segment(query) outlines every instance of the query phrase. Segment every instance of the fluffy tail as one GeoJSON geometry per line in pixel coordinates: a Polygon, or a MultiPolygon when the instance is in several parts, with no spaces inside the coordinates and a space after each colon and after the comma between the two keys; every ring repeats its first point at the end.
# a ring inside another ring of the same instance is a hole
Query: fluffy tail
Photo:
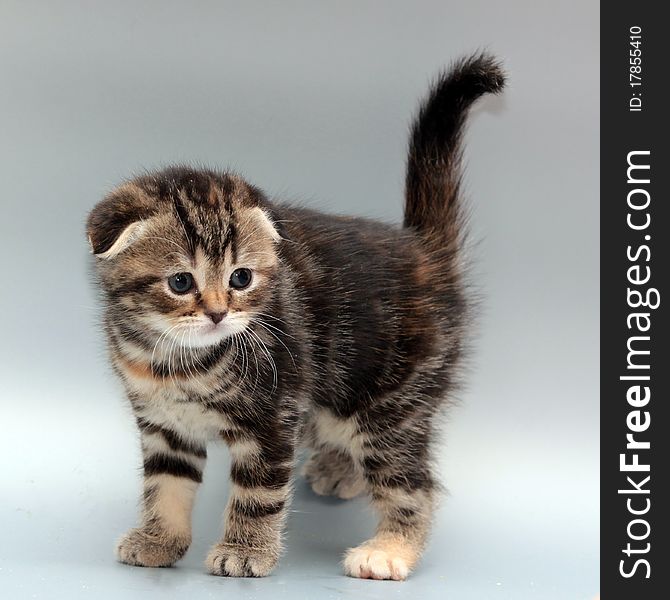
{"type": "Polygon", "coordinates": [[[411,131],[406,179],[406,197],[404,225],[415,230],[433,244],[439,245],[446,250],[454,245],[459,246],[464,233],[463,212],[460,206],[461,164],[461,138],[469,107],[484,93],[498,93],[503,89],[505,78],[501,65],[491,56],[483,53],[461,59],[452,65],[450,69],[439,75],[421,106],[411,131]]]}

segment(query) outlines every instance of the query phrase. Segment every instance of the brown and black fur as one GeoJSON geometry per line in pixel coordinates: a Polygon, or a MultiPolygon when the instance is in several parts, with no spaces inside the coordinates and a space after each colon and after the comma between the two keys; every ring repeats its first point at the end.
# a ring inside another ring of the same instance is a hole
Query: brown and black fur
{"type": "Polygon", "coordinates": [[[375,537],[345,554],[344,569],[349,576],[403,580],[417,563],[427,539],[437,490],[430,459],[435,420],[453,386],[468,323],[468,301],[463,282],[462,246],[466,237],[460,195],[460,138],[469,106],[482,94],[503,89],[503,74],[493,58],[481,55],[460,61],[437,79],[412,128],[408,160],[404,227],[393,227],[365,219],[338,217],[270,202],[260,190],[232,173],[177,167],[138,177],[115,190],[89,214],[88,231],[105,300],[105,326],[114,368],[124,382],[142,437],[145,481],[141,524],[118,542],[119,559],[130,564],[167,567],[183,556],[191,541],[190,513],[197,484],[201,481],[208,440],[223,439],[232,450],[231,491],[223,537],[206,560],[209,571],[222,576],[266,576],[279,558],[298,444],[304,442],[313,450],[303,472],[317,493],[351,497],[366,491],[381,517],[375,537]],[[235,330],[210,345],[192,342],[204,331],[207,316],[218,315],[235,330]],[[192,269],[199,284],[185,296],[174,295],[166,285],[168,275],[192,269]],[[230,287],[229,272],[240,267],[251,268],[254,284],[247,292],[230,287]]]}

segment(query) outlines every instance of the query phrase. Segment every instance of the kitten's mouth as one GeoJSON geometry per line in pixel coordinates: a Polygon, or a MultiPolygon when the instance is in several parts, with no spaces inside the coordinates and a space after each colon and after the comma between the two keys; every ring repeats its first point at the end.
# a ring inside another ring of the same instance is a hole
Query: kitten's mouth
{"type": "Polygon", "coordinates": [[[209,323],[201,325],[200,333],[204,333],[206,334],[218,332],[222,332],[225,330],[225,326],[221,323],[209,323]]]}
{"type": "Polygon", "coordinates": [[[240,323],[233,321],[229,321],[225,319],[218,323],[209,322],[199,324],[194,330],[194,337],[204,345],[214,345],[218,343],[222,340],[235,334],[240,331],[240,323]]]}
{"type": "Polygon", "coordinates": [[[179,340],[181,344],[195,348],[203,348],[218,345],[222,340],[241,332],[247,324],[242,321],[233,319],[225,319],[217,323],[206,321],[192,322],[188,324],[188,331],[182,334],[183,329],[178,331],[170,336],[174,335],[179,340]]]}
{"type": "Polygon", "coordinates": [[[216,345],[224,339],[232,334],[230,328],[221,323],[217,324],[211,323],[201,323],[203,324],[192,325],[189,333],[182,342],[186,345],[195,348],[204,348],[216,345]]]}
{"type": "Polygon", "coordinates": [[[197,336],[210,343],[214,343],[232,334],[231,328],[222,322],[220,323],[209,323],[200,325],[195,332],[197,336]]]}

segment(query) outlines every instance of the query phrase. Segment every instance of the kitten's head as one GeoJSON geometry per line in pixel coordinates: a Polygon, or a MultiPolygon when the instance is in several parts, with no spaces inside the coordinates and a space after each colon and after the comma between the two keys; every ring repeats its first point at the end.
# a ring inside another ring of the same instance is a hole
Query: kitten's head
{"type": "Polygon", "coordinates": [[[243,331],[256,314],[263,312],[272,295],[272,285],[278,269],[277,244],[281,238],[268,210],[262,193],[237,176],[183,168],[174,168],[140,177],[117,188],[95,207],[88,217],[87,231],[103,288],[110,304],[112,323],[156,339],[160,336],[192,348],[212,346],[229,336],[243,331]]]}

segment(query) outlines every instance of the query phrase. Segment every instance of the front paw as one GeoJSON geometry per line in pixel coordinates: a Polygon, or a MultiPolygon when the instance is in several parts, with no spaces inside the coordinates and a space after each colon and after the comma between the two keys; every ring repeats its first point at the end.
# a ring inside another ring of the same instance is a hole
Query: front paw
{"type": "Polygon", "coordinates": [[[138,528],[131,530],[121,538],[117,545],[116,552],[118,559],[124,563],[137,566],[154,567],[165,567],[170,566],[183,557],[190,545],[190,539],[175,537],[138,528]]]}
{"type": "Polygon", "coordinates": [[[390,534],[378,536],[359,546],[348,550],[344,558],[344,570],[346,575],[359,578],[383,580],[402,580],[406,579],[419,558],[419,551],[417,546],[401,536],[390,534]]]}
{"type": "Polygon", "coordinates": [[[262,548],[255,548],[225,543],[219,543],[211,549],[206,561],[206,566],[209,573],[220,576],[243,577],[263,577],[269,575],[278,562],[280,548],[276,546],[269,546],[262,548]]]}

